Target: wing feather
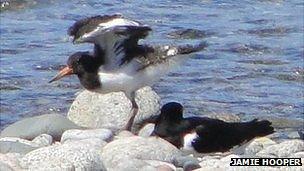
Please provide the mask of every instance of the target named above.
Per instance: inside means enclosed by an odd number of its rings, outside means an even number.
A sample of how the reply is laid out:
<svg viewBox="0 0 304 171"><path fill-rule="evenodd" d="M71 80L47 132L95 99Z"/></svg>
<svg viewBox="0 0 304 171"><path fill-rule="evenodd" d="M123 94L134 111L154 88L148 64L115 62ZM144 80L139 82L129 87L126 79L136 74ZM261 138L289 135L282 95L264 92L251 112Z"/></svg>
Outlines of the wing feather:
<svg viewBox="0 0 304 171"><path fill-rule="evenodd" d="M78 21L71 26L68 31L68 35L73 36L73 43L82 43L86 42L90 43L94 43L97 48L95 48L95 55L99 57L104 58L105 63L103 64L105 70L115 70L117 69L127 62L128 62L134 57L128 54L132 49L137 48L139 40L145 38L152 29L146 25L144 25L137 21L125 18L121 15L106 15L104 16L96 16L83 19Z"/></svg>

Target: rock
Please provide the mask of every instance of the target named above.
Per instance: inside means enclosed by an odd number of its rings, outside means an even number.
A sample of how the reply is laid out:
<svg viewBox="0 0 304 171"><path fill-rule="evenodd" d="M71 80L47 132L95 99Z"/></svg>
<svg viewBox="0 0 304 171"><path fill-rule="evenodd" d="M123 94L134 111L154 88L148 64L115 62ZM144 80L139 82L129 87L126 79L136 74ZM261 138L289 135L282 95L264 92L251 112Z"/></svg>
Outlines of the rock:
<svg viewBox="0 0 304 171"><path fill-rule="evenodd" d="M31 141L39 146L39 147L48 146L52 144L53 140L52 136L51 136L47 134L42 134L38 136Z"/></svg>
<svg viewBox="0 0 304 171"><path fill-rule="evenodd" d="M173 164L166 162L154 160L144 160L145 162L154 167L161 170L161 169L164 170L172 170L172 171L176 170L176 168Z"/></svg>
<svg viewBox="0 0 304 171"><path fill-rule="evenodd" d="M75 168L72 162L66 160L62 160L61 158L59 159L53 159L49 161L40 163L36 163L31 165L29 165L28 170L31 171L42 171L46 170L59 171L65 170L63 171L75 171ZM80 170L85 170L85 168L80 168Z"/></svg>
<svg viewBox="0 0 304 171"><path fill-rule="evenodd" d="M288 129L280 129L282 130L278 130L272 134L271 134L268 136L266 137L280 141L284 139L300 139L300 136L297 131L292 130Z"/></svg>
<svg viewBox="0 0 304 171"><path fill-rule="evenodd" d="M123 160L116 165L115 168L107 168L108 171L122 171L126 170L139 171L145 170L143 171L172 171L176 170L175 166L172 165L172 164L165 162L153 160L145 160L130 158L127 159L129 160Z"/></svg>
<svg viewBox="0 0 304 171"><path fill-rule="evenodd" d="M153 131L154 129L154 124L150 123L146 125L139 131L138 135L142 137L149 137Z"/></svg>
<svg viewBox="0 0 304 171"><path fill-rule="evenodd" d="M20 153L24 154L29 152L40 147L39 145L30 141L19 138L13 137L5 137L0 139L0 153Z"/></svg>
<svg viewBox="0 0 304 171"><path fill-rule="evenodd" d="M185 163L183 167L183 170L186 171L190 171L200 168L200 167L199 163L195 163L191 161L189 161Z"/></svg>
<svg viewBox="0 0 304 171"><path fill-rule="evenodd" d="M114 168L110 168L106 167L107 171L122 171L126 170L135 171L143 171L141 170L148 171L157 171L157 168L149 164L143 160L137 159L133 159L127 158L123 160L122 160L116 164Z"/></svg>
<svg viewBox="0 0 304 171"><path fill-rule="evenodd" d="M291 155L290 157L293 158L301 158L301 162L303 166L304 160L304 149L303 151L292 154Z"/></svg>
<svg viewBox="0 0 304 171"><path fill-rule="evenodd" d="M19 160L21 159L22 155L18 153L10 153L4 154L0 153L0 170L3 171L8 171L13 170L11 171L17 170L21 170L21 168L19 164Z"/></svg>
<svg viewBox="0 0 304 171"><path fill-rule="evenodd" d="M246 144L243 148L233 151L234 154L238 154L245 155L253 156L254 155L260 151L264 148L265 148L271 145L275 145L277 143L266 137L259 137L261 138L256 138Z"/></svg>
<svg viewBox="0 0 304 171"><path fill-rule="evenodd" d="M120 132L119 132L117 136L114 137L114 139L123 139L127 137L131 137L136 136L134 134L129 131L124 130Z"/></svg>
<svg viewBox="0 0 304 171"><path fill-rule="evenodd" d="M284 141L279 144L272 145L267 147L256 154L256 155L260 157L264 157L268 155L274 157L288 157L295 153L304 151L304 142L301 140L296 139L294 140L288 140Z"/></svg>
<svg viewBox="0 0 304 171"><path fill-rule="evenodd" d="M166 165L161 165L156 167L157 171L174 171L172 168Z"/></svg>
<svg viewBox="0 0 304 171"><path fill-rule="evenodd" d="M291 139L300 139L300 135L299 135L298 131L291 131L287 133L288 138Z"/></svg>
<svg viewBox="0 0 304 171"><path fill-rule="evenodd" d="M230 163L231 162L231 158L240 158L240 156L239 155L231 154L229 155L224 157L219 160Z"/></svg>
<svg viewBox="0 0 304 171"><path fill-rule="evenodd" d="M100 157L99 150L107 143L97 138L92 139L86 139L77 141L73 141L67 142L63 144L54 145L40 148L31 152L27 154L20 160L20 164L23 169L41 170L43 167L43 170L101 170L105 170L103 163Z"/></svg>
<svg viewBox="0 0 304 171"><path fill-rule="evenodd" d="M240 156L232 154L230 155L225 157L219 160L220 159L212 159L204 160L200 163L201 167L201 168L194 170L197 171L215 171L213 170L220 171L249 171L247 170L254 171L279 171L280 169L272 167L265 166L261 166L257 167L256 166L252 167L248 166L230 166L231 160L231 158L240 158Z"/></svg>
<svg viewBox="0 0 304 171"><path fill-rule="evenodd" d="M0 162L0 170L3 171L14 171L14 169L7 164L2 162L1 160Z"/></svg>
<svg viewBox="0 0 304 171"><path fill-rule="evenodd" d="M178 167L183 167L188 163L189 166L189 163L196 164L194 165L199 165L199 160L197 158L190 156L176 156L173 161L173 164Z"/></svg>
<svg viewBox="0 0 304 171"><path fill-rule="evenodd" d="M291 155L290 157L295 158L302 158L304 161L304 149L303 151L292 154Z"/></svg>
<svg viewBox="0 0 304 171"><path fill-rule="evenodd" d="M197 169L198 171L211 170L229 170L229 168L233 168L234 167L230 167L231 158L240 158L240 156L234 154L230 154L232 155L229 155L220 159L218 159L218 156L214 157L212 156L204 157L203 161L201 162L200 163L201 168ZM238 168L239 170L239 167Z"/></svg>
<svg viewBox="0 0 304 171"><path fill-rule="evenodd" d="M131 137L127 137L123 139L118 139L111 142L106 145L103 149L101 155L105 165L108 170L118 170L122 168L126 170L133 170L140 167L138 166L135 168L130 164L124 165L122 167L121 162L124 161L130 161L135 159L142 160L155 160L160 161L167 162L171 163L176 156L180 155L179 150L168 142L160 138L155 137L151 137L145 138L137 136L133 136Z"/></svg>
<svg viewBox="0 0 304 171"><path fill-rule="evenodd" d="M260 166L258 167L254 166L255 167L246 166L243 167L243 166L232 167L228 165L228 166L223 164L221 167L216 167L208 166L197 169L194 171L249 171L247 170L252 171L282 171L281 169L272 167L264 166Z"/></svg>
<svg viewBox="0 0 304 171"><path fill-rule="evenodd" d="M105 128L113 130L111 131L116 131L123 128L126 124L132 113L131 108L131 103L127 97L121 92L117 92L105 94L101 94L92 92L85 90L78 95L74 101L68 113L68 118L72 121L81 126L89 128ZM144 87L136 92L136 100L139 106L139 112L135 119L134 123L139 123L143 120L150 117L158 112L160 107L159 103L160 99L158 95L149 87Z"/></svg>
<svg viewBox="0 0 304 171"><path fill-rule="evenodd" d="M200 166L203 168L207 167L220 168L222 167L223 162L222 162L218 159L210 159L206 160L202 160L204 161L200 162Z"/></svg>
<svg viewBox="0 0 304 171"><path fill-rule="evenodd" d="M0 137L17 137L25 139L31 140L41 134L48 134L52 136L55 140L60 140L60 138L62 134L65 130L72 129L80 129L82 128L78 126L63 116L58 114L46 114L44 115L36 116L24 119L16 122L10 125L2 131Z"/></svg>
<svg viewBox="0 0 304 171"><path fill-rule="evenodd" d="M62 143L68 140L71 141L79 140L84 139L97 138L104 141L109 141L112 139L113 135L112 131L111 131L107 129L97 129L87 130L83 130L71 129L73 130L68 130L64 132L61 138L61 141Z"/></svg>

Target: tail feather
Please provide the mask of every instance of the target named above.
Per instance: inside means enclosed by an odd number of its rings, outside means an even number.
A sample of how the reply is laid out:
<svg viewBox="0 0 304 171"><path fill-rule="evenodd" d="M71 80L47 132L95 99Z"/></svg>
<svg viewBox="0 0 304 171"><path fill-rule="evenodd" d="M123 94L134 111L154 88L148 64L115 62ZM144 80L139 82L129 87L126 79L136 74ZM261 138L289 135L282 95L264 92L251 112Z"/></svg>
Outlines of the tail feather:
<svg viewBox="0 0 304 171"><path fill-rule="evenodd" d="M213 122L210 122L199 127L197 127L197 133L200 137L195 141L197 142L194 146L196 151L205 153L208 152L217 152L219 151L224 152L229 150L235 146L240 145L245 142L247 142L257 137L265 136L270 134L274 132L274 128L271 126L271 122L267 120L257 121L259 120L255 119L249 122L237 123L229 123L218 120Z"/></svg>
<svg viewBox="0 0 304 171"><path fill-rule="evenodd" d="M248 132L252 134L250 135L253 137L259 137L268 135L273 133L274 132L274 128L271 126L271 122L267 120L263 120L259 121L256 119L253 120L249 122L248 123L247 128L248 126Z"/></svg>

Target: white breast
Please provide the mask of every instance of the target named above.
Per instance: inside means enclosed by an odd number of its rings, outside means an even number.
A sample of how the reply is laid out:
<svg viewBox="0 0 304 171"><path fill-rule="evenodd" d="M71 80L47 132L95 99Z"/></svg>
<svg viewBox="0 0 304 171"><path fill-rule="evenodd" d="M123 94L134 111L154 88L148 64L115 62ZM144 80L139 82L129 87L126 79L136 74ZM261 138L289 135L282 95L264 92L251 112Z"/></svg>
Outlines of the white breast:
<svg viewBox="0 0 304 171"><path fill-rule="evenodd" d="M100 71L99 76L102 86L100 90L98 90L98 92L104 94L112 92L125 91L127 91L132 88L130 87L133 79L132 76L128 75L124 73L105 73L101 72Z"/></svg>
<svg viewBox="0 0 304 171"><path fill-rule="evenodd" d="M191 151L195 149L193 148L192 143L194 140L194 139L198 138L198 134L197 136L196 132L191 133L187 134L184 136L184 138L182 150L187 150L185 151L190 150L191 150Z"/></svg>
<svg viewBox="0 0 304 171"><path fill-rule="evenodd" d="M114 72L108 72L107 70L103 70L102 67L100 69L99 76L102 86L101 90L97 90L97 92L104 94L111 92L123 91L129 93L138 89L145 86L151 86L161 78L161 76L165 75L168 71L169 67L165 64L154 65L138 71L138 64L134 58L128 65L127 65Z"/></svg>

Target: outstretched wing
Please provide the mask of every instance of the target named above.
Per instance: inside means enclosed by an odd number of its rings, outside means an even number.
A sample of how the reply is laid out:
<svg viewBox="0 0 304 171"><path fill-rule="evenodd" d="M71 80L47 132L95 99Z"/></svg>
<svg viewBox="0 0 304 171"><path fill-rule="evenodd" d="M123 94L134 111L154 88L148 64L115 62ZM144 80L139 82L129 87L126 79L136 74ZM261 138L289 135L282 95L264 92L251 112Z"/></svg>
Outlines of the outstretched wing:
<svg viewBox="0 0 304 171"><path fill-rule="evenodd" d="M198 52L206 48L207 46L206 42L200 42L199 44L191 45L170 46L169 45L163 46L153 46L155 47L147 46L138 46L137 51L138 56L137 59L140 62L141 66L138 70L144 69L150 66L156 65L163 64L169 69L174 66L178 65L186 59L191 56L192 53ZM133 52L135 52L134 49Z"/></svg>
<svg viewBox="0 0 304 171"><path fill-rule="evenodd" d="M109 70L114 70L118 68L126 62L130 61L131 56L126 54L131 49L138 46L138 40L146 37L151 28L136 21L125 18L121 15L107 15L103 16L96 16L83 19L78 21L71 26L68 31L68 34L73 37L73 43L82 43L86 42L95 44L95 56L103 58L104 64L104 69Z"/></svg>

